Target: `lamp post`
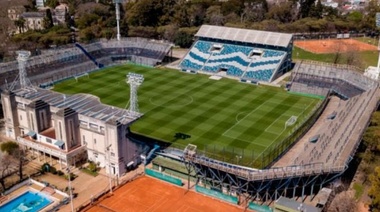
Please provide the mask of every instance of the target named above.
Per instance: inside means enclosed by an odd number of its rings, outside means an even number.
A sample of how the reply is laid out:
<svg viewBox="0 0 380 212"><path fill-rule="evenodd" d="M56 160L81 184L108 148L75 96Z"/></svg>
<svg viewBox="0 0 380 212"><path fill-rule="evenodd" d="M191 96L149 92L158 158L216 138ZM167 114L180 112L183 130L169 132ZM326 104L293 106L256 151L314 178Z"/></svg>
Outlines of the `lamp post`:
<svg viewBox="0 0 380 212"><path fill-rule="evenodd" d="M68 174L68 182L69 180L68 184L70 199L71 211L74 212L74 208L72 195L71 180L71 175L69 165L66 170Z"/></svg>
<svg viewBox="0 0 380 212"><path fill-rule="evenodd" d="M243 157L239 155L236 155L237 162L237 166L239 163L239 159L241 159Z"/></svg>
<svg viewBox="0 0 380 212"><path fill-rule="evenodd" d="M143 173L145 173L146 163L146 156L144 155L140 155L141 159L142 159L143 169Z"/></svg>
<svg viewBox="0 0 380 212"><path fill-rule="evenodd" d="M109 150L110 152L110 147L113 145L111 144L107 146L105 150L108 156L108 162L107 160L108 168L108 173L109 181L110 191L111 195L113 193L112 186L111 172L110 155Z"/></svg>

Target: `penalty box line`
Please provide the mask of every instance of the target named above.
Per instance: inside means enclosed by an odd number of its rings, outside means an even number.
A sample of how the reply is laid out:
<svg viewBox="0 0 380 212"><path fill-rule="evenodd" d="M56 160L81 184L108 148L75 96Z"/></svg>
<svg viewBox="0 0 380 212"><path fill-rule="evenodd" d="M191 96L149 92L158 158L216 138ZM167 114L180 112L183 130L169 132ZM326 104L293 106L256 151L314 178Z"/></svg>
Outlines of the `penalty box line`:
<svg viewBox="0 0 380 212"><path fill-rule="evenodd" d="M277 123L280 118L284 116L289 116L288 120L291 116L292 116L294 115L289 115L285 113L280 116L265 129L265 132L268 132L273 134L280 135L283 133L281 132L279 133L268 130L273 124ZM307 107L299 108L301 107L294 107L292 108L303 109L300 113L299 112L297 118L301 116L304 112L305 111L309 108L311 104L315 102L315 100L314 100L310 102Z"/></svg>
<svg viewBox="0 0 380 212"><path fill-rule="evenodd" d="M265 152L266 152L267 149L271 146L272 146L272 145L282 134L285 130L285 127L284 130L279 134L278 134L277 138L272 141L271 144L269 144L265 150L260 153L260 156L259 154L258 158ZM306 106L305 110L299 113L299 116L302 115L307 108L310 107L311 104L315 101L317 101L315 100L313 101L311 101L307 107Z"/></svg>

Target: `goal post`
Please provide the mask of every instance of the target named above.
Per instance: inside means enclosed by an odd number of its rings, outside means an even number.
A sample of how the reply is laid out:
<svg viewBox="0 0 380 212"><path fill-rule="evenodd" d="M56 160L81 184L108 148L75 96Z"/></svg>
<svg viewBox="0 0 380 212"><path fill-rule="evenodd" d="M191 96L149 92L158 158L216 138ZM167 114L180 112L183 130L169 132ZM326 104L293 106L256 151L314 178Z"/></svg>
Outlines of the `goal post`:
<svg viewBox="0 0 380 212"><path fill-rule="evenodd" d="M87 76L87 78L89 78L89 74L87 72L79 75L74 76L74 77L76 81L77 83L78 81L78 79L82 77Z"/></svg>
<svg viewBox="0 0 380 212"><path fill-rule="evenodd" d="M285 128L289 126L290 126L294 125L297 121L298 117L296 116L291 116L285 123Z"/></svg>

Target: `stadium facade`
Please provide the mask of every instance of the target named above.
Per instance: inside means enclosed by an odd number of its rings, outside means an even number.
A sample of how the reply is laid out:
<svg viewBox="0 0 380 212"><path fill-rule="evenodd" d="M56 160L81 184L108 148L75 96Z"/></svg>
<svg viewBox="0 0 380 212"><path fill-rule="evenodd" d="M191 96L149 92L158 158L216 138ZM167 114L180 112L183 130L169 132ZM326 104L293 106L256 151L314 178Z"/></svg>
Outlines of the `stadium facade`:
<svg viewBox="0 0 380 212"><path fill-rule="evenodd" d="M64 95L48 90L39 89L37 90L29 90L22 89L11 91L4 91L2 94L2 101L5 120L6 136L17 140L17 142L30 149L38 155L43 155L58 160L62 169L62 164L69 165L73 165L83 160L90 160L96 163L103 167L109 164L109 172L114 175L120 175L126 172L127 166L136 166L140 161L140 154L144 152L144 145L131 141L125 136L128 132L129 125L138 119L140 115L134 113L132 117L129 111L102 104L98 98L88 94Z"/></svg>
<svg viewBox="0 0 380 212"><path fill-rule="evenodd" d="M107 167L106 172L118 176L124 174L128 169L133 168L141 162L140 154L146 154L148 146L136 141L132 141L127 138L130 124L139 119L142 114L138 113L132 113L128 110L102 104L98 97L87 94L64 95L47 89L41 89L51 86L55 83L68 78L85 77L89 72L96 71L105 66L110 66L126 61L131 61L151 66L161 62L170 51L171 44L139 38L127 38L120 41L112 40L106 40L86 45L77 44L73 47L46 51L41 55L30 57L24 65L32 85L26 87L22 86L20 75L21 71L19 61L14 61L0 64L1 69L0 78L4 83L1 98L5 120L6 136L13 139L47 161L57 159L60 165L71 166L83 160L90 160L98 164L102 167Z"/></svg>

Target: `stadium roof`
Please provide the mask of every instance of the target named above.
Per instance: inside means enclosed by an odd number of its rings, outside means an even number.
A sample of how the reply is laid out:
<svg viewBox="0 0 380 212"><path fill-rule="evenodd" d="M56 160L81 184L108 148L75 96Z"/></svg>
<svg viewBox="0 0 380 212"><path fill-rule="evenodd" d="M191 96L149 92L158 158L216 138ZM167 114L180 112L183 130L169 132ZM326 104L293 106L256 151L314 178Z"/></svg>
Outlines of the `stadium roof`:
<svg viewBox="0 0 380 212"><path fill-rule="evenodd" d="M206 25L202 25L201 27L195 35L195 36L200 37L219 39L232 41L236 41L255 44L259 44L275 46L287 47L292 39L293 34L282 33L263 31L236 28L219 26Z"/></svg>
<svg viewBox="0 0 380 212"><path fill-rule="evenodd" d="M28 100L32 103L36 101L41 101L45 102L51 106L59 109L57 113L64 113L68 108L73 110L77 112L82 115L100 120L105 122L114 124L118 122L122 124L128 124L133 122L139 118L143 114L130 114L128 110L115 107L104 104L101 103L98 97L88 94L79 94L69 95L63 94L49 90L46 90L37 88L37 91L27 90L15 90L14 92L17 96Z"/></svg>

